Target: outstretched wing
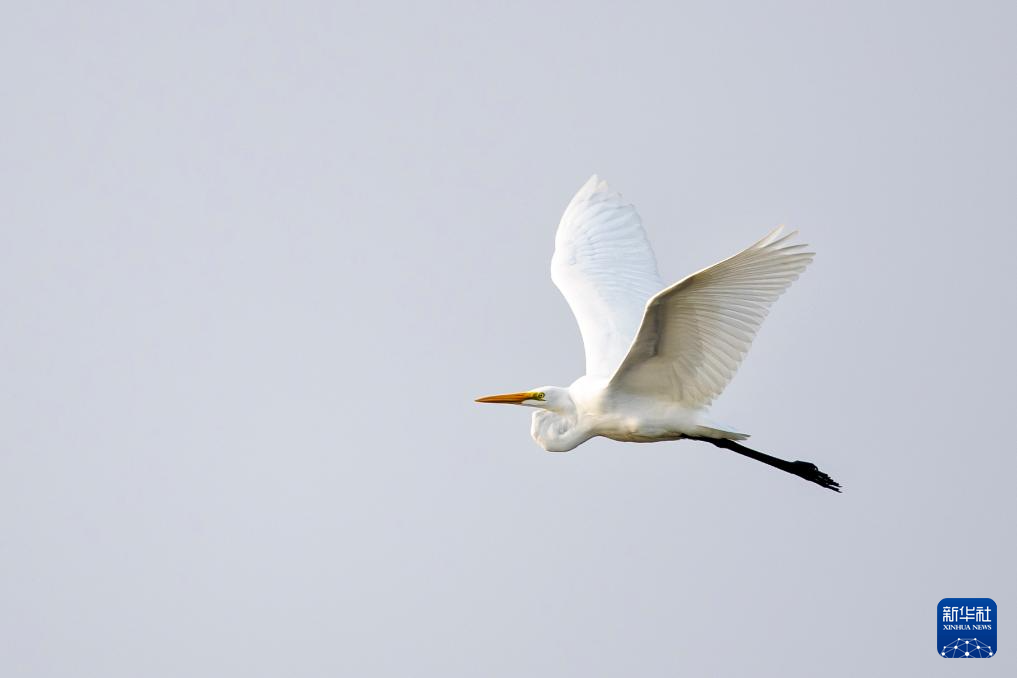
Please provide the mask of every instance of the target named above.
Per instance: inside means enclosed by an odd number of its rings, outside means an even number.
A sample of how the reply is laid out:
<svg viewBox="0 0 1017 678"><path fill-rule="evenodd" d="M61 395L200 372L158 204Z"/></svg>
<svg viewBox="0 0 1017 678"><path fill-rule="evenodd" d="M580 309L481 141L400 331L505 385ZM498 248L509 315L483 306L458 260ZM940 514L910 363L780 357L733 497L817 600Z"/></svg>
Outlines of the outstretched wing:
<svg viewBox="0 0 1017 678"><path fill-rule="evenodd" d="M582 186L566 208L558 227L551 269L552 279L566 299L579 325L585 349L587 375L609 378L625 356L639 327L647 301L663 287L656 266L655 258L636 210L595 175Z"/></svg>
<svg viewBox="0 0 1017 678"><path fill-rule="evenodd" d="M796 231L783 236L781 226L764 238L740 253L692 275L655 295L649 302L635 341L611 381L610 386L627 392L643 394L693 407L706 406L720 394L734 375L771 306L809 264L815 254L803 250L808 246L790 242Z"/></svg>

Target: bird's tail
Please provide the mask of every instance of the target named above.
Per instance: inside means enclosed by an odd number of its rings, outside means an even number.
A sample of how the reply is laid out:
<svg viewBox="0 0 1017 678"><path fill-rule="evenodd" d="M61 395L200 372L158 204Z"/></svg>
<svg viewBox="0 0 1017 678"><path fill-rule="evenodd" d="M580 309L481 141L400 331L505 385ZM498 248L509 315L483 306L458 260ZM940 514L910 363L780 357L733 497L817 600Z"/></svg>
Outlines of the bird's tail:
<svg viewBox="0 0 1017 678"><path fill-rule="evenodd" d="M695 434L700 437L733 440L737 441L749 439L750 435L745 433L734 431L729 427L719 423L706 420L698 423Z"/></svg>

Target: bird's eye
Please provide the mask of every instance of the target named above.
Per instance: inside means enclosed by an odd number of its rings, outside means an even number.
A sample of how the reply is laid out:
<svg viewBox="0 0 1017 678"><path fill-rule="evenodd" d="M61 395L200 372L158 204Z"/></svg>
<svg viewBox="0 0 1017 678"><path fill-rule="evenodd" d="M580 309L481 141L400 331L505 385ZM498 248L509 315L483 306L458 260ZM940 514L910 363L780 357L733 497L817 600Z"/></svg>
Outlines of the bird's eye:
<svg viewBox="0 0 1017 678"><path fill-rule="evenodd" d="M536 395L536 399L540 401L546 400L545 399L545 393L543 392L538 392Z"/></svg>

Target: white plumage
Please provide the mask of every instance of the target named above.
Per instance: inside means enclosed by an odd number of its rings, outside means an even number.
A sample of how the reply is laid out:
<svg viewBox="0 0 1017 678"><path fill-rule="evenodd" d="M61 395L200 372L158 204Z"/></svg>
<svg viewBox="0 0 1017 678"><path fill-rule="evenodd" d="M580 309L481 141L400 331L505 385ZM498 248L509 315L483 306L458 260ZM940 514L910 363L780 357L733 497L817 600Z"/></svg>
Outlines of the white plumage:
<svg viewBox="0 0 1017 678"><path fill-rule="evenodd" d="M579 325L586 353L586 375L593 377L610 377L624 358L640 325L647 301L663 287L657 268L654 254L635 208L623 202L620 195L611 191L606 183L594 175L582 186L566 208L558 227L551 267L551 277L568 302Z"/></svg>
<svg viewBox="0 0 1017 678"><path fill-rule="evenodd" d="M706 407L723 391L745 356L770 307L807 266L815 255L804 251L806 245L791 243L796 231L785 235L779 227L764 238L740 253L690 276L653 296L646 305L642 323L627 354L611 381L611 387L636 393L651 393L661 398L670 398L688 407Z"/></svg>
<svg viewBox="0 0 1017 678"><path fill-rule="evenodd" d="M533 417L532 437L548 451L569 451L595 435L634 443L691 438L706 440L836 490L838 485L808 462L788 462L759 453L732 442L749 436L710 422L705 410L730 382L773 303L807 267L814 255L793 239L797 232L785 234L780 227L739 253L665 288L657 270L655 258L636 210L595 175L581 187L566 208L558 227L551 267L551 277L568 302L581 330L586 358L586 374L566 389L549 386L522 392L479 398L479 402L513 403L538 408Z"/></svg>

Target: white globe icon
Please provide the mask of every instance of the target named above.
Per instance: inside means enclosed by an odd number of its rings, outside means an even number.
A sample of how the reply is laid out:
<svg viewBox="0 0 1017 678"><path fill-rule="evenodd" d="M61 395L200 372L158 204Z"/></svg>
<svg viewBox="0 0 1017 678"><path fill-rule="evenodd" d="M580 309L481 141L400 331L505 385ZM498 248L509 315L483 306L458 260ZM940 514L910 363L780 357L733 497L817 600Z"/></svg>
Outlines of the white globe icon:
<svg viewBox="0 0 1017 678"><path fill-rule="evenodd" d="M966 639L958 638L958 639L946 645L941 652L941 656L949 658L985 658L993 656L993 652L991 647L979 641L975 638Z"/></svg>

